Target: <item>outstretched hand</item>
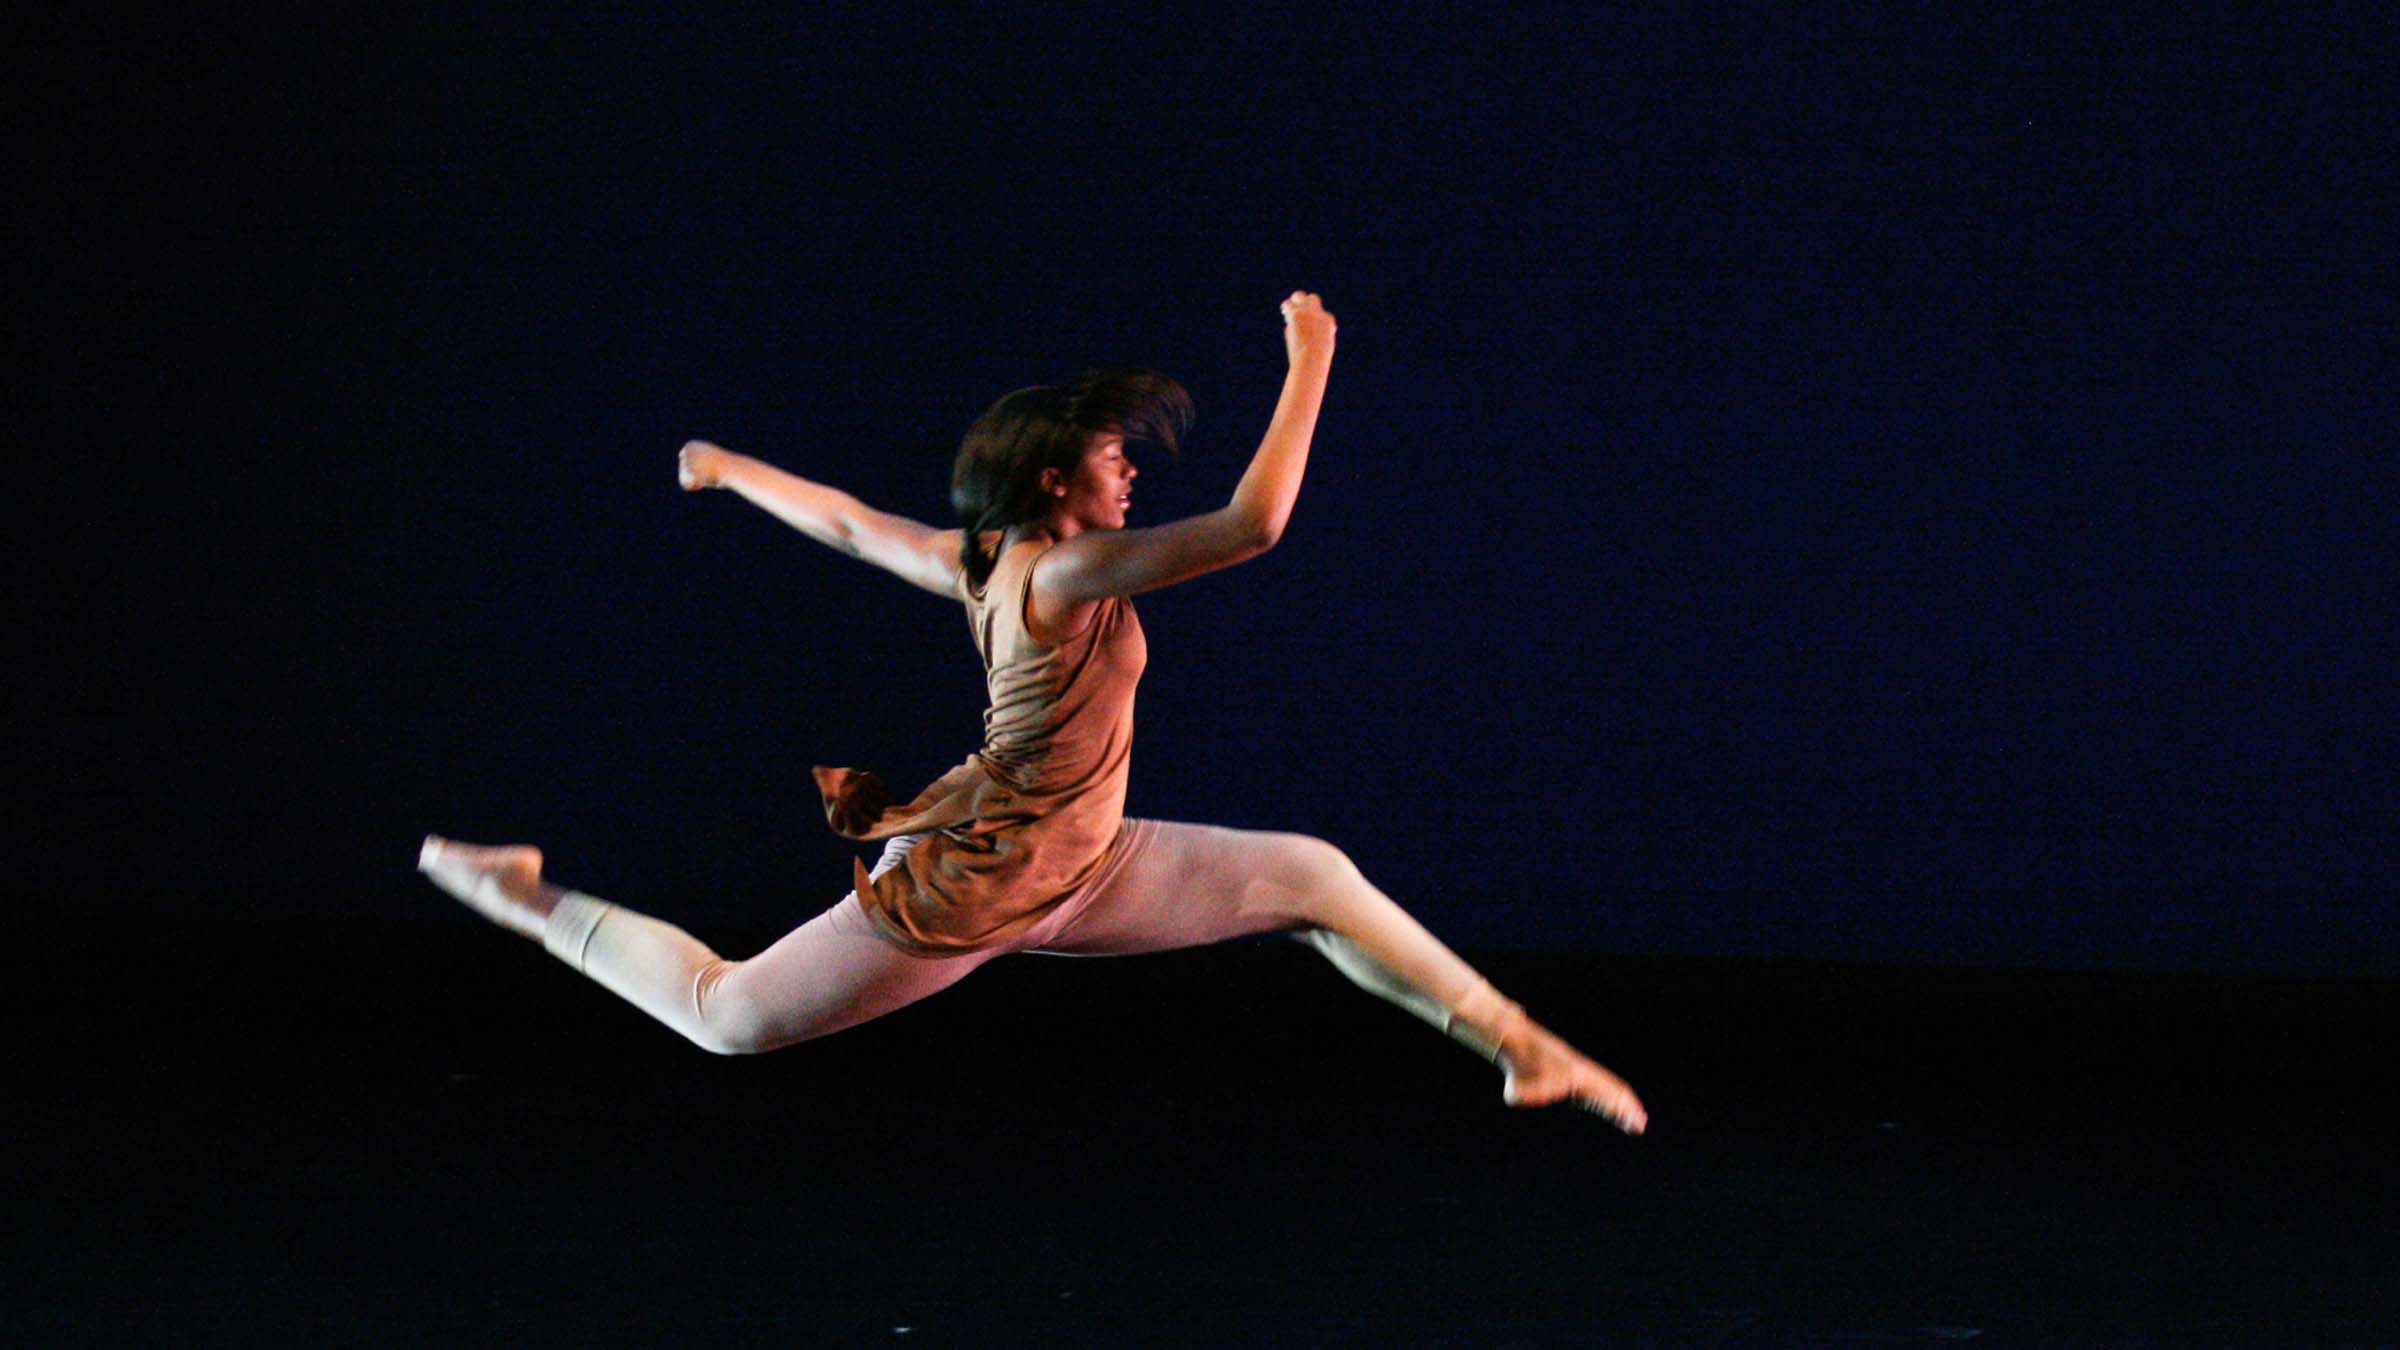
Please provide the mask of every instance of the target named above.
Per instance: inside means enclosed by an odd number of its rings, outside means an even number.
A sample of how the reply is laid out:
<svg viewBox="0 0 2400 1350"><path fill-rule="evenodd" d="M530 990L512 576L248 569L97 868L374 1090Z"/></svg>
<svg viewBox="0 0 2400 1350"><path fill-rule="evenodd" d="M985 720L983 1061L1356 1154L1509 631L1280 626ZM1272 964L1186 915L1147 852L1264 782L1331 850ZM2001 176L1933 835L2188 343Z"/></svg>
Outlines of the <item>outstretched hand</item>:
<svg viewBox="0 0 2400 1350"><path fill-rule="evenodd" d="M721 486L725 468L732 458L732 453L708 441L694 440L686 443L680 450L678 460L678 483L685 491L694 491Z"/></svg>
<svg viewBox="0 0 2400 1350"><path fill-rule="evenodd" d="M1336 324L1334 317L1324 309L1321 298L1313 293L1295 290L1279 307L1284 321L1284 333L1288 359L1295 365L1305 356L1315 354L1330 355L1335 344Z"/></svg>

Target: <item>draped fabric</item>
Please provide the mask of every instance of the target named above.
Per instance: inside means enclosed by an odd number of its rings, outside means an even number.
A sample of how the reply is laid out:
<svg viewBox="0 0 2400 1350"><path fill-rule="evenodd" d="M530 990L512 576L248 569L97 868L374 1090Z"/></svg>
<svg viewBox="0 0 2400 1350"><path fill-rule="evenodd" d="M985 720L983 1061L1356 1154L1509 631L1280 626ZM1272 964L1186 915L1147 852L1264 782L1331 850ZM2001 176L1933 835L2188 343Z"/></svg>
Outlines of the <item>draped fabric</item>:
<svg viewBox="0 0 2400 1350"><path fill-rule="evenodd" d="M1006 942L1091 885L1121 848L1136 686L1146 663L1146 643L1131 602L1120 596L1103 602L1084 631L1053 646L1036 641L1025 623L1033 568L1048 544L1017 544L1004 551L982 592L963 592L973 637L986 668L988 697L982 748L905 803L897 803L874 772L819 766L814 772L829 823L838 834L864 842L925 833L903 865L870 880L862 863L853 878L862 904L883 935L910 952L931 956L962 953Z"/></svg>

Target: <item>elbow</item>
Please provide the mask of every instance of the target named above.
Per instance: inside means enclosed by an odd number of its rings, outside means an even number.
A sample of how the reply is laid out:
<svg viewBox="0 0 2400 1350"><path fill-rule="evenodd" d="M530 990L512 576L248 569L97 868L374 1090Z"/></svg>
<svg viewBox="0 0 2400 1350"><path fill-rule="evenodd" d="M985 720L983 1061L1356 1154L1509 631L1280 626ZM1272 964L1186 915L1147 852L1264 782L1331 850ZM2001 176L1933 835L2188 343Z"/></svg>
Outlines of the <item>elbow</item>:
<svg viewBox="0 0 2400 1350"><path fill-rule="evenodd" d="M1240 551L1244 557L1258 556L1272 549L1282 536L1286 520L1283 515L1258 514L1247 515L1241 520Z"/></svg>
<svg viewBox="0 0 2400 1350"><path fill-rule="evenodd" d="M820 536L823 542L840 553L855 559L864 559L863 533L857 521L846 515L835 518L830 529Z"/></svg>

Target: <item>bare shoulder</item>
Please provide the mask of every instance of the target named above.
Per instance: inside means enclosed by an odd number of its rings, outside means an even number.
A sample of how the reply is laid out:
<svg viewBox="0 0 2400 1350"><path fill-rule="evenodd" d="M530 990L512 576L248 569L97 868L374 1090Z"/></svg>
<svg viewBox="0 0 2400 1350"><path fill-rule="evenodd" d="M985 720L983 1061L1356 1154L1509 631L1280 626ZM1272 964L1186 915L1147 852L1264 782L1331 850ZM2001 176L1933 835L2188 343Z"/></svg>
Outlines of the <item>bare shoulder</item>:
<svg viewBox="0 0 2400 1350"><path fill-rule="evenodd" d="M962 559L964 535L963 529L952 528L937 531L933 534L928 553L938 561L942 591L954 597L963 597L966 575Z"/></svg>
<svg viewBox="0 0 2400 1350"><path fill-rule="evenodd" d="M1036 570L1036 592L1066 603L1081 603L1155 590L1234 564L1265 551L1271 545L1232 511L1223 510L1184 518L1153 527L1085 531L1051 547Z"/></svg>
<svg viewBox="0 0 2400 1350"><path fill-rule="evenodd" d="M1072 539L1036 547L1027 581L1025 622L1030 635L1047 646L1071 640L1090 627L1106 597L1079 596L1075 593L1076 567L1090 563L1074 546L1089 535L1079 535Z"/></svg>

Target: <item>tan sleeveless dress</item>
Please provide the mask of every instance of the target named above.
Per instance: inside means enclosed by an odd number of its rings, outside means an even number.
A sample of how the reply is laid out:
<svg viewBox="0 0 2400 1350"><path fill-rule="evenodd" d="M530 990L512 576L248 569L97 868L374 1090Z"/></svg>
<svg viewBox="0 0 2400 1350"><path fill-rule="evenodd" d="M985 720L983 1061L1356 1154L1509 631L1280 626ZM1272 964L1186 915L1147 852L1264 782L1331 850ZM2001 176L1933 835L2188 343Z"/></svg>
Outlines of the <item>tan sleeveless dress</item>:
<svg viewBox="0 0 2400 1350"><path fill-rule="evenodd" d="M1120 596L1103 602L1085 631L1054 647L1036 642L1026 623L1033 562L1051 545L1021 543L1005 549L981 594L962 589L974 639L986 667L989 698L983 748L905 804L894 804L883 782L871 772L821 766L814 770L829 822L837 833L862 842L928 833L899 866L870 881L862 863L853 876L860 901L884 937L922 956L956 954L1006 942L1108 874L1120 849L1136 686L1146 663L1146 642L1130 601Z"/></svg>

